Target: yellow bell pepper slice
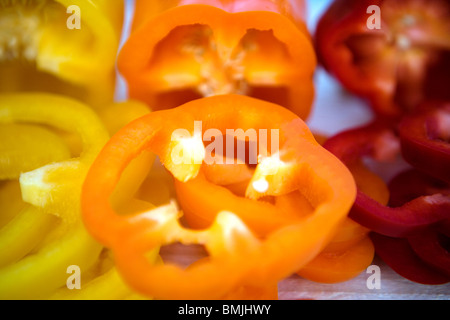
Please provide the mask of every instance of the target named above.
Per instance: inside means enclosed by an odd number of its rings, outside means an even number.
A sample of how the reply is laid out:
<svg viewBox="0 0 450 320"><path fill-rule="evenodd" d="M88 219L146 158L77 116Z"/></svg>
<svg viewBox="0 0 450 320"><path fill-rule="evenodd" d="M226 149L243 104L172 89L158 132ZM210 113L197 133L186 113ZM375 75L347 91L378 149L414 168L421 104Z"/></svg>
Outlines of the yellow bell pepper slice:
<svg viewBox="0 0 450 320"><path fill-rule="evenodd" d="M0 181L0 229L6 225L19 213L27 206L22 200L19 182L15 180L9 181Z"/></svg>
<svg viewBox="0 0 450 320"><path fill-rule="evenodd" d="M90 237L80 219L79 205L81 186L88 168L109 137L108 130L112 134L134 118L149 113L148 107L140 103L124 103L113 105L107 113L109 118L104 114L100 117L89 107L72 99L43 93L0 94L0 128L18 130L19 126L43 125L78 135L83 145L82 151L79 157L71 158L67 146L63 148L65 156L70 159L56 160L32 171L20 174L20 191L13 182L5 182L0 191L0 197L14 194L16 203L22 203L17 195L21 190L24 201L29 203L18 206L2 206L9 211L20 211L16 213L7 213L10 217L0 230L0 299L38 299L51 297L53 299L95 299L103 296L109 299L123 299L140 296L129 289L118 275L113 265L108 272L100 273L92 271L101 259L102 246ZM112 197L112 202L117 204L130 201L136 192L131 186L140 184L148 173L154 160L154 154L144 153L127 168L118 186L117 193L120 197ZM91 273L91 279L87 284L83 284L83 290L67 292L64 286L68 276L67 267L71 265L77 265L83 273L83 280L86 273ZM18 133L27 144L16 147L21 157L14 157L9 159L15 166L31 152L43 152L33 145L33 138L28 135L43 128L36 126ZM46 131L45 134L36 135L37 139L42 138L46 141L34 142L41 147L43 142L51 143L50 135L56 143L55 148L61 148L61 138ZM129 116L120 118L119 115L125 110L129 110ZM8 158L11 154L2 153L0 157ZM155 250L152 254L156 259L159 250Z"/></svg>
<svg viewBox="0 0 450 320"><path fill-rule="evenodd" d="M8 124L0 126L0 180L17 179L21 173L34 170L48 163L59 161L70 158L70 151L59 136L46 129L41 127L22 124Z"/></svg>
<svg viewBox="0 0 450 320"><path fill-rule="evenodd" d="M121 0L39 0L31 1L11 0L0 2L0 74L0 92L41 91L62 94L77 98L93 106L101 106L111 103L114 97L115 75L115 60L120 41L125 3Z"/></svg>
<svg viewBox="0 0 450 320"><path fill-rule="evenodd" d="M0 124L5 125L20 123L32 123L50 126L66 131L77 132L84 144L84 149L80 157L49 164L33 171L21 174L20 182L23 200L32 205L3 228L1 234L3 243L18 241L16 245L2 249L2 257L4 263L16 260L22 256L42 239L49 228L48 214L60 217L61 221L56 232L46 246L41 247L38 251L0 269L0 298L10 299L21 298L39 298L42 294L51 292L63 285L67 277L66 268L72 264L76 264L84 269L89 268L97 259L102 247L87 234L80 220L79 203L82 182L92 161L108 139L108 134L99 118L88 106L69 98L39 93L25 93L0 95Z"/></svg>

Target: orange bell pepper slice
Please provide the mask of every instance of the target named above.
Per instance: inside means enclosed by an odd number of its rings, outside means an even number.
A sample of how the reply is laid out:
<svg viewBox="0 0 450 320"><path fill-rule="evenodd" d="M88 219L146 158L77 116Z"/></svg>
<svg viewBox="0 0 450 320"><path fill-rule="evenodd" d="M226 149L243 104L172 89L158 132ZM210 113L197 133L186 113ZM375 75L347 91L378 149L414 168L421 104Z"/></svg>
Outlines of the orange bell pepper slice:
<svg viewBox="0 0 450 320"><path fill-rule="evenodd" d="M333 252L324 252L319 255L311 262L301 269L298 273L302 277L315 282L326 283L337 283L347 281L357 276L371 264L373 260L375 252L374 245L367 235L363 240L346 250Z"/></svg>
<svg viewBox="0 0 450 320"><path fill-rule="evenodd" d="M262 235L306 218L313 212L320 200L321 191L316 194L310 189L308 183L315 184L315 180L307 181L305 185L296 180L307 171L323 172L323 179L328 179L326 171L336 170L336 175L344 177L351 174L346 169L340 168L340 163L335 165L335 159L316 142L306 125L293 129L285 124L295 120L296 116L290 112L282 113L273 108L264 108L264 104L258 107L251 104L255 111L250 109L240 121L232 119L231 106L227 106L225 111L209 111L206 105L204 110L198 112L199 118L205 118L209 113L226 114L222 117L209 121L223 133L227 127L236 131L240 129L246 132L253 127L279 130L280 140L280 154L285 153L279 160L275 154L261 160L256 170L249 170L244 163L230 164L215 164L209 165L205 162L197 175L188 181L175 179L175 187L180 205L183 209L186 220L192 228L204 228L210 226L218 212L225 210L237 214L255 233ZM243 178L244 195L235 194L223 185ZM260 182L269 184L269 189L261 194L257 189ZM354 184L353 179L338 182ZM301 155L293 154L295 148L295 144ZM272 203L265 199L269 197L275 197ZM298 135L297 139L287 138L291 135ZM223 181L217 184L213 179ZM288 201L295 202L290 207ZM205 131L208 125L203 123Z"/></svg>
<svg viewBox="0 0 450 320"><path fill-rule="evenodd" d="M304 18L305 8L304 1L281 0L277 1L264 0L250 1L207 1L201 0L179 1L157 1L137 0L132 29L131 33L120 54L118 64L119 70L128 82L131 98L142 100L155 109L172 108L197 98L220 94L243 94L279 104L290 109L305 120L310 112L314 96L313 75L317 63L311 40L306 27Z"/></svg>
<svg viewBox="0 0 450 320"><path fill-rule="evenodd" d="M87 229L95 238L114 252L118 270L134 289L149 296L166 299L210 299L219 298L242 287L258 287L262 283L271 284L291 275L315 257L327 245L339 226L346 217L356 196L356 186L350 173L344 165L318 144L304 122L288 110L277 105L244 96L224 95L192 101L178 108L155 112L133 122L118 132L107 144L91 167L83 187L82 197L83 219ZM111 206L110 198L122 173L130 162L145 150L154 152L177 180L187 183L199 175L206 152L203 139L192 130L193 124L199 120L203 121L203 130L214 128L220 130L228 128L280 128L280 157L278 170L272 171L264 159L274 158L266 154L256 168L246 195L255 203L263 196L274 196L286 194L299 190L314 206L313 214L272 228L262 238L252 233L253 225L245 224L238 215L218 206L211 226L201 230L193 230L181 225L178 209L173 203L148 211L120 216ZM203 245L210 257L186 270L172 264L162 265L153 265L146 259L146 251L175 243ZM266 178L268 185L266 192L254 188L253 182ZM182 153L186 162L178 163L173 156ZM178 135L180 128L192 136ZM226 205L227 199L216 198L217 202Z"/></svg>
<svg viewBox="0 0 450 320"><path fill-rule="evenodd" d="M324 283L337 283L347 281L357 276L366 269L372 263L375 253L375 248L369 236L371 230L363 226L349 218L347 218L344 223L340 226L336 234L327 247L313 260L298 272L297 274L309 280ZM377 175L368 169L362 161L356 161L347 164L355 180L358 189L381 204L388 205L390 195L388 187L384 181Z"/></svg>

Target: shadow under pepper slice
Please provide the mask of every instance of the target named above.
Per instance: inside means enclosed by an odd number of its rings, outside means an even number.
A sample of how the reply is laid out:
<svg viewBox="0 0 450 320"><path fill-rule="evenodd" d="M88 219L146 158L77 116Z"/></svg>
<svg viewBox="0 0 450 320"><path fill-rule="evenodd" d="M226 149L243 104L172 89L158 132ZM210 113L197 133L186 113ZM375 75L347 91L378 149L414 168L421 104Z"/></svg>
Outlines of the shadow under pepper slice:
<svg viewBox="0 0 450 320"><path fill-rule="evenodd" d="M358 189L357 198L349 215L352 219L364 226L378 233L393 237L401 237L414 234L433 224L442 222L449 218L450 208L450 199L442 194L427 195L418 197L398 207L390 207L379 203ZM352 164L359 162L363 157L373 157L381 159L393 153L399 153L398 139L388 124L384 124L380 122L376 122L365 127L350 130L337 135L326 142L324 146L351 168Z"/></svg>
<svg viewBox="0 0 450 320"><path fill-rule="evenodd" d="M178 299L212 299L222 297L242 286L257 287L262 283L274 283L292 274L318 254L329 242L337 228L344 220L354 200L355 185L350 173L338 160L317 144L303 121L282 107L244 96L226 95L193 101L178 108L156 112L135 121L118 132L108 143L97 158L90 170L84 184L82 197L83 221L92 235L102 243L113 250L118 269L130 285L138 291L157 298ZM192 230L180 225L178 209L172 204L149 211L121 216L114 211L110 204L109 199L122 172L132 160L144 150L149 150L159 155L162 162L177 180L187 182L197 176L205 156L205 146L200 135L193 134L194 121L203 121L203 129L215 127L220 130L228 127L261 128L268 123L277 123L283 132L289 133L282 137L287 157L281 156L288 167L267 178L269 188L261 194L249 187L248 194L258 199L262 194L273 195L287 193L298 187L307 190L317 203L314 213L302 221L290 223L268 233L262 238L255 236L236 214L226 211L217 212L213 223L206 229ZM184 244L199 244L205 247L209 258L188 269L184 270L172 264L154 266L147 261L145 254L148 250L178 242ZM175 155L181 151L191 163L175 163L173 156L175 150ZM264 176L264 165L258 164L254 176L258 180ZM186 135L171 135L181 128Z"/></svg>
<svg viewBox="0 0 450 320"><path fill-rule="evenodd" d="M153 108L160 109L176 107L184 103L197 98L223 94L241 94L276 103L288 108L304 119L309 115L314 95L313 76L316 65L315 53L304 20L304 1L271 1L267 0L247 1L238 0L228 1L160 1L137 0L132 32L119 55L118 68L128 82L131 98L143 100Z"/></svg>
<svg viewBox="0 0 450 320"><path fill-rule="evenodd" d="M419 1L415 0L335 0L318 23L315 39L319 59L328 71L338 79L347 90L369 100L374 111L381 115L397 117L410 112L424 101L438 99L448 100L450 96L446 85L450 80L450 27L447 22L450 16L450 2L446 0ZM372 26L375 11L367 11L372 6L378 6L380 12L377 17L380 27Z"/></svg>

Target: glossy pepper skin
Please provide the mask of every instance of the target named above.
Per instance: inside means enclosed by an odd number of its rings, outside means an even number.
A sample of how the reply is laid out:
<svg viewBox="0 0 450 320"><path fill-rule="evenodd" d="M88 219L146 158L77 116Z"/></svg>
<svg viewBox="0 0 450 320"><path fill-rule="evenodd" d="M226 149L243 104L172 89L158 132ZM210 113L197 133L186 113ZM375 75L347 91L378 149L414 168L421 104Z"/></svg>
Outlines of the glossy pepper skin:
<svg viewBox="0 0 450 320"><path fill-rule="evenodd" d="M446 103L429 103L423 105L421 109L405 118L399 123L399 133L401 140L402 155L411 165L439 179L450 182L450 104Z"/></svg>
<svg viewBox="0 0 450 320"><path fill-rule="evenodd" d="M431 285L442 284L446 283L450 281L450 255L448 246L450 231L449 225L450 219L445 220L447 221L437 224L432 224L418 233L409 236L398 238L389 237L373 232L372 231L371 238L375 245L376 252L392 269L405 278L414 282ZM415 169L409 169L395 176L389 184L389 189L391 193L390 205L399 206L421 196L440 194L448 197L450 194L450 188L449 184L428 175Z"/></svg>
<svg viewBox="0 0 450 320"><path fill-rule="evenodd" d="M344 87L351 92L367 99L375 112L379 115L387 117L397 117L415 110L423 101L441 99L447 101L450 97L446 85L450 79L450 56L448 50L450 46L450 30L447 21L450 15L450 1L445 0L420 1L416 0L335 0L318 23L315 39L319 59L324 67L341 82ZM380 21L379 30L374 23L374 18ZM380 15L376 17L376 12L373 6L378 6Z"/></svg>
<svg viewBox="0 0 450 320"><path fill-rule="evenodd" d="M338 227L344 220L354 200L355 185L350 174L335 157L326 152L315 140L302 120L280 106L247 97L235 95L224 95L190 102L178 108L156 112L137 120L124 128L113 137L100 154L91 168L83 188L82 202L84 223L96 239L113 250L119 270L130 285L138 291L157 298L174 299L209 299L220 298L242 286L259 286L263 283L271 285L295 272L312 259L327 245ZM177 180L187 182L199 175L203 161L176 165L172 156L174 150L182 151L191 160L204 160L205 147L200 136L171 136L175 129L184 128L192 134L194 120L203 120L204 129L214 127L221 129L230 125L246 128L251 127L262 128L269 117L289 133L282 136L280 145L286 146L282 158L286 166L271 176L266 176L269 183L267 195L286 194L295 189L308 190L311 201L317 205L312 215L267 232L262 239L252 231L253 225L244 223L238 215L226 210L218 211L211 225L199 230L190 229L180 224L180 214L174 203L149 210L120 217L111 207L108 199L127 164L144 150L150 150L160 156L162 162ZM145 256L145 251L177 242L184 244L199 244L204 246L209 255L208 259L199 262L186 270L171 264L157 266L149 264ZM253 178L259 179L265 175L264 165L258 165ZM258 198L262 196L250 187L248 194ZM304 168L298 175L296 169ZM301 177L310 183L301 182ZM236 118L236 112L243 116Z"/></svg>
<svg viewBox="0 0 450 320"><path fill-rule="evenodd" d="M449 282L450 277L441 273L423 261L414 251L407 238L394 238L385 236L375 233L371 234L371 238L375 246L376 254L388 265L396 272L403 277L411 281L422 284L431 285L441 285Z"/></svg>
<svg viewBox="0 0 450 320"><path fill-rule="evenodd" d="M200 0L178 1L155 1L137 0L132 32L119 55L118 68L128 82L131 98L144 101L154 109L163 109L175 107L194 99L218 94L243 94L279 104L291 110L305 120L310 111L314 95L313 81L312 77L316 66L316 59L312 44L304 22L304 1L270 1L266 0L250 1L235 0L231 1Z"/></svg>
<svg viewBox="0 0 450 320"><path fill-rule="evenodd" d="M28 1L12 0L0 2L0 74L0 92L30 92L39 91L64 95L78 99L93 107L103 107L113 102L115 82L115 62L121 34L124 10L124 2L120 0L81 0L76 2L68 0L40 0ZM79 21L79 29L71 29Z"/></svg>
<svg viewBox="0 0 450 320"><path fill-rule="evenodd" d="M378 233L392 237L403 237L416 234L433 224L442 223L449 218L450 210L450 197L439 193L428 195L422 195L407 202L398 207L390 207L378 202L359 189L357 197L349 216L358 223ZM371 157L381 161L388 160L393 156L400 153L399 141L390 124L378 121L367 126L346 131L335 136L328 140L324 146L350 167L356 163L360 162L363 157Z"/></svg>

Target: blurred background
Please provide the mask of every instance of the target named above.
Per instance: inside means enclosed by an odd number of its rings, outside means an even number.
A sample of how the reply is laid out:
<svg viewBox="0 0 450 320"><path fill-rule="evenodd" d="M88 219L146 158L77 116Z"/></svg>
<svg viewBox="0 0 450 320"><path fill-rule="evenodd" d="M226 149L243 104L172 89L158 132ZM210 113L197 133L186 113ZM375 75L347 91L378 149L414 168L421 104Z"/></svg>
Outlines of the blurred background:
<svg viewBox="0 0 450 320"><path fill-rule="evenodd" d="M363 101L346 93L338 83L333 79L319 66L315 75L316 91L316 98L312 113L308 121L309 126L314 131L329 136L333 135L345 129L353 127L369 122L372 118L372 113ZM318 20L331 3L331 0L307 0L308 17L308 24L311 34L314 34L316 24ZM122 45L129 35L130 22L134 11L134 0L126 0L126 23L123 31L122 40ZM127 95L126 85L121 77L119 77L117 87L116 100L121 101L126 99Z"/></svg>

